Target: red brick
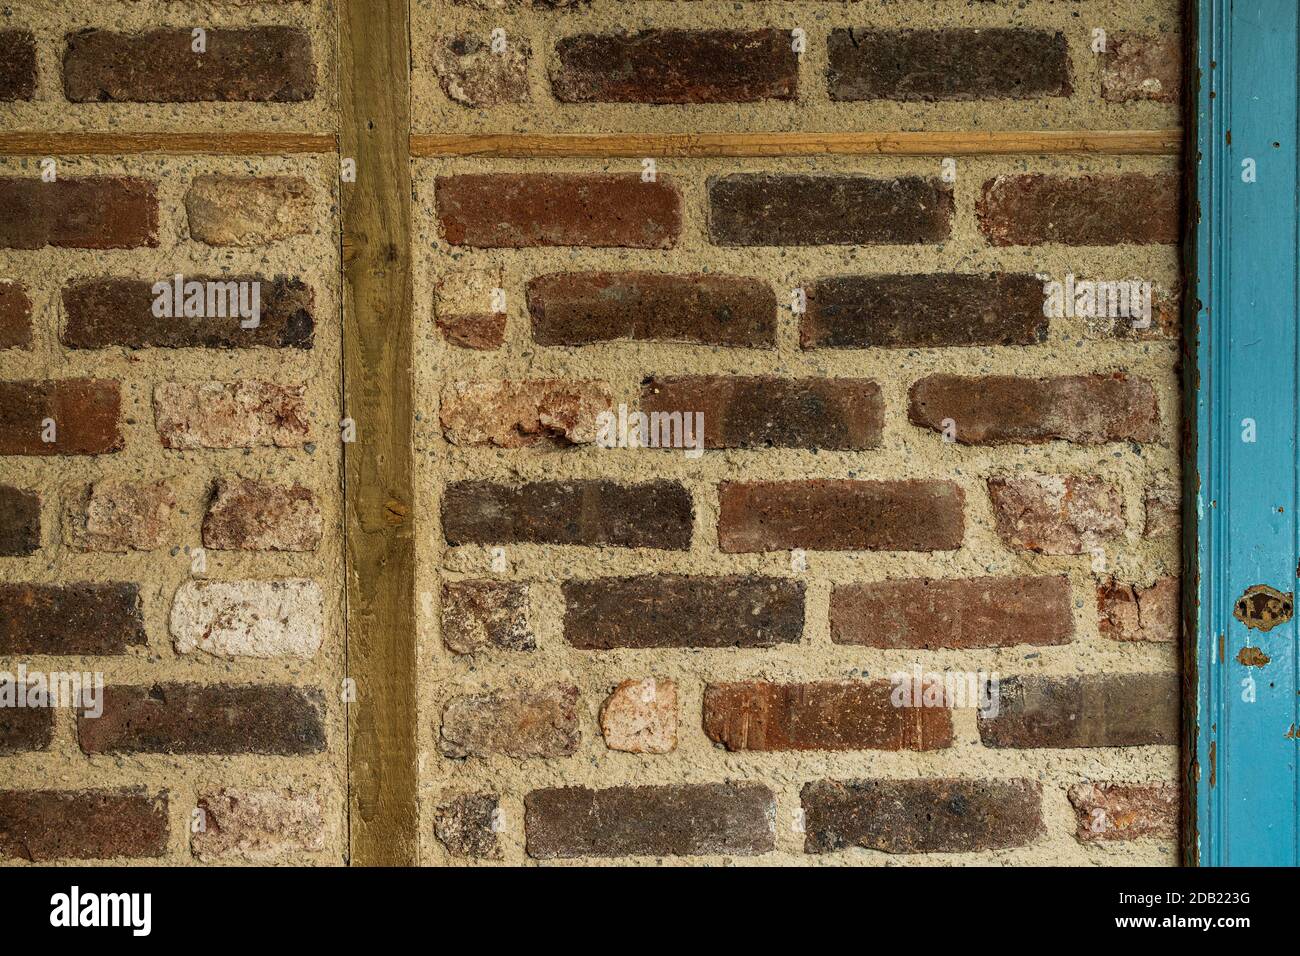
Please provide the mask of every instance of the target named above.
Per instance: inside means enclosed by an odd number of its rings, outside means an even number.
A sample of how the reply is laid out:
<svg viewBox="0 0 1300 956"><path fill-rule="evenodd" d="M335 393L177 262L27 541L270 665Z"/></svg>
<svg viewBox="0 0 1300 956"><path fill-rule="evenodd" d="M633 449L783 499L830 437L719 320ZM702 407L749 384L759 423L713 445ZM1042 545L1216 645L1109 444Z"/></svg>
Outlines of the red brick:
<svg viewBox="0 0 1300 956"><path fill-rule="evenodd" d="M802 348L916 348L1038 344L1046 339L1049 320L1044 316L1042 282L1032 274L839 276L817 280L806 288L807 307L800 330Z"/></svg>
<svg viewBox="0 0 1300 956"><path fill-rule="evenodd" d="M829 617L833 642L882 648L928 649L953 648L959 649L1027 645L1043 646L1069 643L1074 633L1070 582L1064 575L1038 577L898 580L834 586Z"/></svg>
<svg viewBox="0 0 1300 956"><path fill-rule="evenodd" d="M1178 103L1181 95L1181 73L1183 50L1180 36L1176 34L1149 36L1112 32L1107 35L1107 48L1101 59L1102 68L1101 81L1103 99L1109 102L1124 102L1150 100L1165 103Z"/></svg>
<svg viewBox="0 0 1300 956"><path fill-rule="evenodd" d="M654 104L737 103L796 99L798 86L798 56L793 52L790 34L787 30L671 30L651 29L632 34L583 34L564 37L556 43L556 63L550 74L553 93L560 102L650 103Z"/></svg>
<svg viewBox="0 0 1300 956"><path fill-rule="evenodd" d="M831 31L828 40L830 98L836 101L891 100L909 102L1012 100L1068 96L1072 93L1069 49L1063 33L1010 28L881 30L840 28Z"/></svg>
<svg viewBox="0 0 1300 956"><path fill-rule="evenodd" d="M992 245L1001 246L1058 243L1071 246L1134 244L1176 244L1179 240L1179 179L1173 174L1148 175L1136 173L1059 176L1035 173L1005 175L985 182L976 208L981 229Z"/></svg>
<svg viewBox="0 0 1300 956"><path fill-rule="evenodd" d="M649 786L622 786L599 790L577 787L555 788L531 791L525 798L525 822L528 855L536 859L639 856L758 855L774 850L776 801L768 787L755 783L653 785Z"/></svg>
<svg viewBox="0 0 1300 956"><path fill-rule="evenodd" d="M77 349L94 349L118 346L129 348L219 348L226 349L260 347L309 349L314 343L314 295L311 289L297 278L252 275L185 276L185 282L259 282L259 326L242 328L240 315L192 317L158 317L153 314L154 281L172 281L168 276L159 280L99 279L71 283L62 292L66 320L60 339L66 347Z"/></svg>
<svg viewBox="0 0 1300 956"><path fill-rule="evenodd" d="M1040 785L1030 780L980 780L924 779L912 780L815 781L804 785L801 793L805 830L805 853L824 853L857 847L894 854L973 852L1013 848L1030 844L1043 834Z"/></svg>
<svg viewBox="0 0 1300 956"><path fill-rule="evenodd" d="M755 681L706 685L703 703L703 726L708 738L732 751L793 751L898 750L921 751L949 748L953 739L951 712L947 707L899 707L893 703L894 685L888 680L874 681L831 681L797 684L779 684Z"/></svg>
<svg viewBox="0 0 1300 956"><path fill-rule="evenodd" d="M0 584L0 655L110 655L124 653L129 647L145 645L146 641L139 585L112 583L85 583L66 585L23 583L19 584Z"/></svg>
<svg viewBox="0 0 1300 956"><path fill-rule="evenodd" d="M639 174L563 173L485 173L437 177L435 200L443 237L449 244L489 248L520 248L546 246L615 247L665 249L674 247L682 227L682 199L675 185L665 176L654 182L643 182Z"/></svg>
<svg viewBox="0 0 1300 956"><path fill-rule="evenodd" d="M988 486L998 535L1007 546L1045 554L1068 555L1086 553L1118 536L1125 528L1121 495L1117 487L1097 476L1044 474L1017 478L1005 477L988 479Z"/></svg>
<svg viewBox="0 0 1300 956"><path fill-rule="evenodd" d="M673 751L677 745L677 686L672 680L651 677L623 680L605 700L600 711L601 732L607 747L612 750L635 753L663 754Z"/></svg>
<svg viewBox="0 0 1300 956"><path fill-rule="evenodd" d="M0 485L0 557L18 557L34 554L41 547L41 524L40 520L41 502L38 493L7 485Z"/></svg>
<svg viewBox="0 0 1300 956"><path fill-rule="evenodd" d="M32 340L32 329L31 320L32 304L24 286L16 282L0 281L0 349L19 348L29 348Z"/></svg>
<svg viewBox="0 0 1300 956"><path fill-rule="evenodd" d="M450 343L458 347L480 350L491 350L499 348L504 342L507 320L506 313L495 313L485 312L477 314L460 314L448 316L439 316L436 321L437 326Z"/></svg>
<svg viewBox="0 0 1300 956"><path fill-rule="evenodd" d="M949 434L960 444L1043 443L1054 439L1093 445L1116 441L1152 442L1158 437L1159 413L1155 392L1149 382L1116 373L1039 378L1004 376L978 376L932 375L918 381L910 389L909 418L913 424ZM946 432L945 420L951 420L953 431Z"/></svg>
<svg viewBox="0 0 1300 956"><path fill-rule="evenodd" d="M758 279L708 274L676 275L630 272L551 273L531 280L527 287L527 302L532 319L534 340L540 345L580 345L616 340L685 342L707 345L771 348L775 345L777 300L769 284Z"/></svg>
<svg viewBox="0 0 1300 956"><path fill-rule="evenodd" d="M981 740L985 746L999 748L1050 748L1121 747L1147 745L1178 745L1180 684L1176 674L1096 674L1072 677L1012 676L999 681L996 712L977 717Z"/></svg>
<svg viewBox="0 0 1300 956"><path fill-rule="evenodd" d="M523 688L480 695L466 695L453 698L443 710L438 749L446 756L456 758L501 754L518 759L563 757L575 754L581 741L577 712L579 690L575 687L554 682L537 688Z"/></svg>
<svg viewBox="0 0 1300 956"><path fill-rule="evenodd" d="M950 236L955 206L952 189L936 178L914 177L879 179L857 175L758 173L740 173L709 179L709 238L715 244L725 246L792 246L941 243Z"/></svg>
<svg viewBox="0 0 1300 956"><path fill-rule="evenodd" d="M0 31L0 102L27 101L33 99L37 81L37 61L35 35L29 30L8 29Z"/></svg>
<svg viewBox="0 0 1300 956"><path fill-rule="evenodd" d="M108 686L103 689L103 715L96 719L79 713L77 723L81 749L87 754L125 753L306 755L325 750L325 699L321 690L283 685L208 685L172 683L147 686Z"/></svg>
<svg viewBox="0 0 1300 956"><path fill-rule="evenodd" d="M440 420L446 439L457 446L488 445L505 448L527 447L542 444L558 445L591 443L596 439L598 414L611 408L613 400L608 384L599 381L547 378L518 380L453 382L444 390L440 405Z"/></svg>
<svg viewBox="0 0 1300 956"><path fill-rule="evenodd" d="M884 417L884 404L879 386L871 380L818 378L792 379L770 376L703 376L653 378L643 384L640 411L703 415L703 439L705 448L821 448L837 450L867 450L879 445Z"/></svg>
<svg viewBox="0 0 1300 956"><path fill-rule="evenodd" d="M240 380L231 382L159 382L154 389L155 423L163 447L173 449L262 447L295 447L303 445L310 436L310 419L305 398L305 386L280 384L258 380Z"/></svg>
<svg viewBox="0 0 1300 956"><path fill-rule="evenodd" d="M143 788L120 790L57 791L53 790L0 790L0 858L19 859L37 863L61 860L99 860L121 858L156 858L165 855L168 839L168 796L166 792L150 796Z"/></svg>
<svg viewBox="0 0 1300 956"><path fill-rule="evenodd" d="M1158 579L1148 587L1120 583L1112 579L1099 585L1097 595L1100 634L1104 637L1119 641L1177 642L1181 622L1180 581L1177 576L1167 576Z"/></svg>
<svg viewBox="0 0 1300 956"><path fill-rule="evenodd" d="M218 479L202 523L202 539L205 547L220 550L252 550L315 551L319 545L323 529L322 510L314 492L299 484L278 484L238 478Z"/></svg>
<svg viewBox="0 0 1300 956"><path fill-rule="evenodd" d="M786 579L739 576L695 577L667 575L648 576L564 581L563 588L565 604L564 632L567 643L582 649L701 647L764 647L800 641L804 620L804 584Z"/></svg>
<svg viewBox="0 0 1300 956"><path fill-rule="evenodd" d="M39 249L46 246L71 248L108 249L156 246L159 217L155 183L140 179L112 177L61 178L48 184L35 177L0 177L0 248Z"/></svg>
<svg viewBox="0 0 1300 956"><path fill-rule="evenodd" d="M688 491L677 482L663 481L626 485L607 480L537 481L515 486L484 481L455 482L447 486L442 505L442 524L449 545L522 543L584 545L681 550L689 549L693 520L693 505Z"/></svg>
<svg viewBox="0 0 1300 956"><path fill-rule="evenodd" d="M944 481L861 481L823 479L806 481L725 482L720 485L719 546L724 553L800 549L833 551L866 550L909 551L943 551L960 549L964 534L964 495L959 485Z"/></svg>
<svg viewBox="0 0 1300 956"><path fill-rule="evenodd" d="M1178 835L1179 813L1179 792L1175 785L1157 784L1084 783L1069 787L1068 796L1077 817L1076 839L1081 843L1123 841L1147 838L1174 840Z"/></svg>
<svg viewBox="0 0 1300 956"><path fill-rule="evenodd" d="M176 535L171 523L178 504L168 481L97 481L81 490L68 490L64 519L64 534L66 542L75 549L85 551L125 552L131 550L151 550L166 546Z"/></svg>
<svg viewBox="0 0 1300 956"><path fill-rule="evenodd" d="M54 722L54 710L50 708L22 708L0 707L0 756L30 751L46 751L53 740Z"/></svg>
<svg viewBox="0 0 1300 956"><path fill-rule="evenodd" d="M95 455L116 452L123 447L124 441L119 425L121 399L119 382L90 379L63 379L57 380L0 382L0 455ZM54 442L42 441L47 418L55 424Z"/></svg>
<svg viewBox="0 0 1300 956"><path fill-rule="evenodd" d="M63 63L64 93L70 102L129 102L168 103L221 101L260 102L298 102L312 99L317 89L311 39L304 30L284 25L234 29L207 27L206 52L193 51L191 28L153 30L139 33L123 33L91 28L67 35Z"/></svg>

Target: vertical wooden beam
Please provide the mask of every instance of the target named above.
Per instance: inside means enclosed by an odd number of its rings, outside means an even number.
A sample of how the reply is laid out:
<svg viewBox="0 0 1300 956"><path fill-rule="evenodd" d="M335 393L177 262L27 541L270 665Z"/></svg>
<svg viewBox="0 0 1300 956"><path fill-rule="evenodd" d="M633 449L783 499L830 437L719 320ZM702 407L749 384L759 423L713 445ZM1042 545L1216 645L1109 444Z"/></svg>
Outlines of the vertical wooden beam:
<svg viewBox="0 0 1300 956"><path fill-rule="evenodd" d="M355 701L349 705L349 845L352 865L415 865L418 855L414 589L414 546L411 522L412 482L412 324L409 50L408 0L339 0L340 158L355 160L355 182L341 182L343 286L343 350L344 414L355 422L356 441L344 444L347 670L355 685Z"/></svg>

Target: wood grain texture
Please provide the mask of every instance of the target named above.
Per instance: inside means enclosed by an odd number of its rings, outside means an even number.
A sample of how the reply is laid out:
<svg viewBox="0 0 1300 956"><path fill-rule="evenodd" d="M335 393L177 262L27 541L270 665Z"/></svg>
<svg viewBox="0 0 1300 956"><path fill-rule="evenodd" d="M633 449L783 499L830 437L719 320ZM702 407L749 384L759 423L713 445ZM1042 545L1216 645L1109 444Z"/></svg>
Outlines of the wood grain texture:
<svg viewBox="0 0 1300 956"><path fill-rule="evenodd" d="M356 442L344 444L347 667L356 687L356 701L349 706L349 856L352 865L415 865L418 861L416 662L414 606L414 543L412 525L412 322L410 124L408 11L406 0L344 0L340 4L341 156L356 160L356 181L340 183L342 207L344 414L356 422Z"/></svg>
<svg viewBox="0 0 1300 956"><path fill-rule="evenodd" d="M337 150L337 136L327 133L226 132L189 133L145 132L132 133L99 131L14 131L0 133L0 155L37 155L41 156L159 154L269 155L327 153Z"/></svg>

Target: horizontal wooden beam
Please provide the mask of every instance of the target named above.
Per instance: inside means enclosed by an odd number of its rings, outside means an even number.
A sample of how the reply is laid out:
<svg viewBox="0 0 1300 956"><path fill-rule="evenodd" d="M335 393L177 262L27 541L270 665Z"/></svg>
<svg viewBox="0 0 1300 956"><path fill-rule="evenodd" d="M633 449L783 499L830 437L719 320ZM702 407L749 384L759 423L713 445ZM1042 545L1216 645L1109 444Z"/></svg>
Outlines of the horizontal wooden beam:
<svg viewBox="0 0 1300 956"><path fill-rule="evenodd" d="M411 136L411 154L418 157L447 157L470 156L509 158L588 157L760 157L836 155L1121 154L1178 155L1183 135L1180 129L1157 130L929 132L847 132L531 134L419 134Z"/></svg>
<svg viewBox="0 0 1300 956"><path fill-rule="evenodd" d="M63 132L49 131L0 132L0 155L37 155L42 156L156 154L270 155L285 154L330 153L337 151L337 140L334 134L270 132L217 132L195 133L75 131Z"/></svg>

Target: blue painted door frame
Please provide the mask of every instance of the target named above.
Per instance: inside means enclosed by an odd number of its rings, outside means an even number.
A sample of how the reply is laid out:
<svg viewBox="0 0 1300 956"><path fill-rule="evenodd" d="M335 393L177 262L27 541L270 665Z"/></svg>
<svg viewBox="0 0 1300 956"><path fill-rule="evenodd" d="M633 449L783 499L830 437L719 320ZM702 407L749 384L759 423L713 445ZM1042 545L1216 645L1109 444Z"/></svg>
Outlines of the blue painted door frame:
<svg viewBox="0 0 1300 956"><path fill-rule="evenodd" d="M1188 275L1194 280L1185 360L1187 413L1196 453L1185 458L1185 759L1188 812L1185 816L1185 861L1202 865L1298 865L1298 705L1296 623L1290 616L1298 571L1297 396L1297 52L1298 0L1196 0L1197 72L1189 85L1195 96L1193 175L1196 200L1189 211Z"/></svg>

